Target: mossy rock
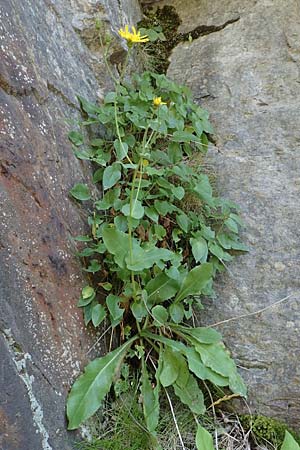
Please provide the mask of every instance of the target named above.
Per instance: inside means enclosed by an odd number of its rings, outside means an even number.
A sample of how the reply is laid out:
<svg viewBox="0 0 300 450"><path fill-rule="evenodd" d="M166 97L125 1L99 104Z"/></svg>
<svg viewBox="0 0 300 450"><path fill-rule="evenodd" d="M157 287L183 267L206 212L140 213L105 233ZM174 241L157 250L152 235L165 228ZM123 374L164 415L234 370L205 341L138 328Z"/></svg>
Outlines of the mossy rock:
<svg viewBox="0 0 300 450"><path fill-rule="evenodd" d="M247 431L251 430L256 439L260 443L264 443L268 442L275 446L275 448L280 448L283 442L285 435L285 431L289 431L298 443L300 442L300 436L293 431L288 428L286 424L276 419L265 416L259 415L240 415L240 421L244 429Z"/></svg>

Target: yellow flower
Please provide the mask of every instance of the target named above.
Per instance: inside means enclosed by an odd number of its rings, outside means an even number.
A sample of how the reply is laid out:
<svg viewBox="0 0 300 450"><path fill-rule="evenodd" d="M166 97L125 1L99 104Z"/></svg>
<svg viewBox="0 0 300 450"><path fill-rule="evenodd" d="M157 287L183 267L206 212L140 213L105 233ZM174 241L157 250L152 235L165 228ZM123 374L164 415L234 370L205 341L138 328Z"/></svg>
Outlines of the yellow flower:
<svg viewBox="0 0 300 450"><path fill-rule="evenodd" d="M149 39L147 35L143 36L142 37L140 31L137 32L135 27L133 25L132 28L132 32L129 31L129 27L127 24L124 29L121 28L118 32L121 37L125 39L129 45L136 43L144 43L149 41Z"/></svg>
<svg viewBox="0 0 300 450"><path fill-rule="evenodd" d="M167 104L167 103L162 101L161 97L155 97L154 99L153 97L153 102L154 106L159 106L163 104Z"/></svg>

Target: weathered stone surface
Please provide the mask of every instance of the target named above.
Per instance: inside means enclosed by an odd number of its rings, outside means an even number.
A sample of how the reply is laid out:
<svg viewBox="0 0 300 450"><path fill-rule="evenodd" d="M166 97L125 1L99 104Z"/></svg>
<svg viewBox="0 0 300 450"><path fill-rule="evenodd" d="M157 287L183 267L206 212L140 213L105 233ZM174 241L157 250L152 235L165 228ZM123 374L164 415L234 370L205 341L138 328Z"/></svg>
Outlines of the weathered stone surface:
<svg viewBox="0 0 300 450"><path fill-rule="evenodd" d="M84 181L92 169L74 158L67 136L69 128L66 119L77 120L80 114L76 94L95 101L108 88L107 75L101 62L95 66L95 55L72 25L74 17L79 14L90 14L91 18L102 14L106 21L106 29L116 30L128 20L133 22L139 19L137 1L95 1L8 0L1 3L1 66L0 89L1 105L0 196L1 200L0 223L0 258L1 262L0 283L0 328L1 332L0 367L0 447L6 450L69 450L74 436L66 434L65 413L65 397L71 383L87 359L87 353L95 339L87 333L76 303L84 281L79 262L75 256L76 249L70 237L84 231L85 213L67 194L74 183ZM101 66L101 72L95 69Z"/></svg>
<svg viewBox="0 0 300 450"><path fill-rule="evenodd" d="M288 300L259 314L230 321L219 327L236 358L250 387L249 402L251 410L278 417L299 428L300 406L300 312L299 308L300 290L299 277L300 243L300 109L300 13L298 0L266 0L257 1L223 0L191 0L187 8L185 1L178 0L173 2L183 20L181 31L189 31L200 25L219 25L238 15L240 19L222 30L179 45L172 53L169 76L191 87L197 100L209 110L218 136L218 151L212 150L210 156L216 168L220 192L240 204L247 227L243 237L250 247L250 252L229 265L228 270L218 281L217 298L213 304L209 300L205 314L205 323L213 323L262 309L288 296Z"/></svg>

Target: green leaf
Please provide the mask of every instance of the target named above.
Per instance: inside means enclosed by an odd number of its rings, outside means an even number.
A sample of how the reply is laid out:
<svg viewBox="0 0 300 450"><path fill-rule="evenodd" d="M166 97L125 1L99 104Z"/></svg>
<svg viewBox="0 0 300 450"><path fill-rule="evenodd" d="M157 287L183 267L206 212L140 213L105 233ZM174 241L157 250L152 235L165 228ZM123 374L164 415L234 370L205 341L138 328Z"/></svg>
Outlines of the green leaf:
<svg viewBox="0 0 300 450"><path fill-rule="evenodd" d="M157 341L162 343L170 347L174 350L183 353L185 352L187 347L181 342L177 341L152 333L149 332L145 330L140 333L141 336L146 337L153 340L155 342Z"/></svg>
<svg viewBox="0 0 300 450"><path fill-rule="evenodd" d="M230 261L232 260L232 256L229 253L225 252L224 251L216 242L210 242L208 248L209 246L209 251L220 260L223 261Z"/></svg>
<svg viewBox="0 0 300 450"><path fill-rule="evenodd" d="M101 112L101 108L88 101L82 97L81 96L77 96L78 99L83 110L90 115L96 115L96 114Z"/></svg>
<svg viewBox="0 0 300 450"><path fill-rule="evenodd" d="M213 371L209 368L204 365L202 361L199 353L193 348L188 347L185 352L185 356L187 357L188 364L190 371L196 375L198 379L211 381L214 384L218 386L229 386L229 379L220 375Z"/></svg>
<svg viewBox="0 0 300 450"><path fill-rule="evenodd" d="M300 450L300 447L292 435L286 430L285 433L285 437L282 445L280 450Z"/></svg>
<svg viewBox="0 0 300 450"><path fill-rule="evenodd" d="M178 187L173 187L172 192L175 197L179 200L182 200L185 194L185 189L180 186L176 186Z"/></svg>
<svg viewBox="0 0 300 450"><path fill-rule="evenodd" d="M184 306L180 303L174 303L169 307L169 311L171 318L176 324L181 323L184 317Z"/></svg>
<svg viewBox="0 0 300 450"><path fill-rule="evenodd" d="M150 218L152 220L157 223L159 218L159 214L157 212L154 208L155 207L145 207L145 212L146 216Z"/></svg>
<svg viewBox="0 0 300 450"><path fill-rule="evenodd" d="M99 304L96 304L92 309L92 322L94 326L95 327L96 327L105 319L106 315L106 311L103 305Z"/></svg>
<svg viewBox="0 0 300 450"><path fill-rule="evenodd" d="M192 412L196 414L203 414L206 410L204 402L204 397L202 392L199 387L197 381L190 373L186 383L179 384L177 380L173 386L175 394L179 397L182 402L189 407Z"/></svg>
<svg viewBox="0 0 300 450"><path fill-rule="evenodd" d="M194 327L196 328L180 326L181 325L174 327L175 330L179 330L195 339L198 343L212 344L220 342L222 338L221 334L212 328L206 327Z"/></svg>
<svg viewBox="0 0 300 450"><path fill-rule="evenodd" d="M84 141L83 138L82 134L76 131L71 131L68 135L69 138L72 143L76 146L78 146L82 145Z"/></svg>
<svg viewBox="0 0 300 450"><path fill-rule="evenodd" d="M144 249L136 244L133 246L132 259L129 254L125 259L128 269L134 271L141 271L145 269L150 268L156 263L157 265L161 261L169 261L173 258L173 253L166 249L154 247Z"/></svg>
<svg viewBox="0 0 300 450"><path fill-rule="evenodd" d="M167 214L173 210L173 206L169 203L166 201L161 201L155 200L154 204L155 208L160 215L162 216L166 216Z"/></svg>
<svg viewBox="0 0 300 450"><path fill-rule="evenodd" d="M110 312L111 324L114 327L118 325L122 319L125 310L124 309L119 307L119 304L121 300L122 302L122 298L119 297L112 294L109 294L106 298L106 302L109 312Z"/></svg>
<svg viewBox="0 0 300 450"><path fill-rule="evenodd" d="M81 201L85 201L90 199L91 197L88 186L84 184L80 183L78 184L77 184L70 190L70 194L76 199Z"/></svg>
<svg viewBox="0 0 300 450"><path fill-rule="evenodd" d="M82 295L80 298L77 305L79 307L83 307L88 305L92 302L96 295L96 294L93 290L93 293L88 297L83 298Z"/></svg>
<svg viewBox="0 0 300 450"><path fill-rule="evenodd" d="M103 399L109 391L115 375L123 360L129 348L136 337L134 337L120 347L101 358L96 359L87 365L84 372L75 382L68 397L67 406L67 414L69 422L68 429L71 430L78 428L81 423L93 415L99 408Z"/></svg>
<svg viewBox="0 0 300 450"><path fill-rule="evenodd" d="M87 272L94 273L100 270L101 268L101 264L96 259L92 259L87 269L82 269Z"/></svg>
<svg viewBox="0 0 300 450"><path fill-rule="evenodd" d="M89 242L93 240L90 236L84 235L80 235L78 236L77 236L73 238L75 241L84 242Z"/></svg>
<svg viewBox="0 0 300 450"><path fill-rule="evenodd" d="M93 287L89 286L85 286L82 290L82 294L81 294L83 299L86 299L90 297L94 294L94 290Z"/></svg>
<svg viewBox="0 0 300 450"><path fill-rule="evenodd" d="M115 140L114 143L114 147L116 151L117 158L120 162L121 161L125 158L128 153L128 145L126 142L118 141L120 140Z"/></svg>
<svg viewBox="0 0 300 450"><path fill-rule="evenodd" d="M157 276L149 281L145 288L152 303L162 302L169 299L174 296L177 292L179 288L179 284L176 280L169 278L166 274L162 273Z"/></svg>
<svg viewBox="0 0 300 450"><path fill-rule="evenodd" d="M227 218L229 219L225 220L224 224L226 225L228 229L234 233L238 234L238 226L236 222L231 218Z"/></svg>
<svg viewBox="0 0 300 450"><path fill-rule="evenodd" d="M130 204L125 204L122 208L121 210L122 212L125 216L129 216L136 219L141 219L144 215L144 208L139 200L135 200L137 201L133 202L132 209L130 212Z"/></svg>
<svg viewBox="0 0 300 450"><path fill-rule="evenodd" d="M186 233L188 232L188 230L190 222L188 217L186 214L182 213L183 214L178 214L176 215L176 219L177 223L182 230Z"/></svg>
<svg viewBox="0 0 300 450"><path fill-rule="evenodd" d="M196 436L196 444L197 450L214 450L213 439L210 433L204 428L200 425L198 425Z"/></svg>
<svg viewBox="0 0 300 450"><path fill-rule="evenodd" d="M147 316L148 314L147 308L146 307L143 301L134 301L136 302L132 303L130 307L133 314L135 318L138 322L141 322L143 318Z"/></svg>
<svg viewBox="0 0 300 450"><path fill-rule="evenodd" d="M189 132L183 131L175 131L172 137L172 141L175 142L187 142L185 143L194 142L200 142L198 137L193 134Z"/></svg>
<svg viewBox="0 0 300 450"><path fill-rule="evenodd" d="M245 397L247 392L246 386L237 371L236 365L226 349L223 344L219 343L220 344L196 344L195 347L196 350L200 355L204 365L210 368L215 372L225 377L229 378L229 386L233 392L237 393Z"/></svg>
<svg viewBox="0 0 300 450"><path fill-rule="evenodd" d="M157 427L159 419L159 385L153 388L151 383L149 377L145 364L143 364L142 377L142 382L141 391L143 402L143 410L147 428L150 433L154 433Z"/></svg>
<svg viewBox="0 0 300 450"><path fill-rule="evenodd" d="M199 180L194 188L194 192L198 194L199 197L211 207L215 207L215 203L213 197L213 193L211 185L209 179L207 175L201 174L198 178Z"/></svg>
<svg viewBox="0 0 300 450"><path fill-rule="evenodd" d="M115 163L110 166L106 167L103 174L103 189L106 190L112 187L113 186L120 180L121 176L120 165L116 163Z"/></svg>
<svg viewBox="0 0 300 450"><path fill-rule="evenodd" d="M239 241L237 237L235 235L234 238L233 238L224 233L220 233L217 235L217 239L221 246L225 249L232 249L242 251L249 251L249 249L246 245Z"/></svg>
<svg viewBox="0 0 300 450"><path fill-rule="evenodd" d="M125 233L116 229L115 227L105 226L102 231L102 235L104 243L108 251L115 256L115 261L121 268L125 268L125 257L129 250L129 239L128 234Z"/></svg>
<svg viewBox="0 0 300 450"><path fill-rule="evenodd" d="M174 352L170 347L166 346L164 349L162 356L162 367L159 378L162 386L167 387L173 384L176 380L178 376L179 372L180 362L181 362L180 355L182 359L182 356L178 352Z"/></svg>
<svg viewBox="0 0 300 450"><path fill-rule="evenodd" d="M152 309L151 313L155 320L154 323L155 326L161 326L165 324L167 322L168 318L168 312L166 308L160 305L158 305L153 308Z"/></svg>
<svg viewBox="0 0 300 450"><path fill-rule="evenodd" d="M190 295L200 294L203 288L204 288L211 278L213 273L213 265L209 263L205 263L196 267L189 272L184 279L181 287L175 299L175 302L179 302L184 299Z"/></svg>
<svg viewBox="0 0 300 450"><path fill-rule="evenodd" d="M192 238L190 239L190 243L192 248L192 252L195 260L197 262L203 263L207 261L208 252L208 248L206 240L203 237L199 236L200 237Z"/></svg>

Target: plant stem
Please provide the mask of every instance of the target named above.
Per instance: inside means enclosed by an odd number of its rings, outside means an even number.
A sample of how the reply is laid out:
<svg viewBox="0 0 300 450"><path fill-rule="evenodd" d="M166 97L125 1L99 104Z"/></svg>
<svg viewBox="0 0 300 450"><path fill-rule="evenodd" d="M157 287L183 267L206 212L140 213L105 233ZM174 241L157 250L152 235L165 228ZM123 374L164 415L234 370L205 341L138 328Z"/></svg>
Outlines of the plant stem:
<svg viewBox="0 0 300 450"><path fill-rule="evenodd" d="M169 395L166 388L164 388L164 390L168 400L170 408L174 422L179 438L181 445L183 450L186 450L179 427L177 421L174 411L170 396Z"/></svg>

